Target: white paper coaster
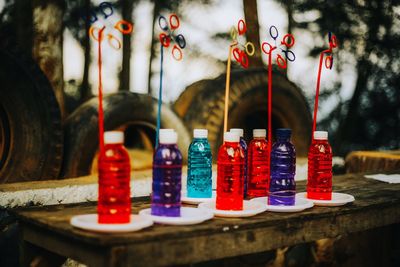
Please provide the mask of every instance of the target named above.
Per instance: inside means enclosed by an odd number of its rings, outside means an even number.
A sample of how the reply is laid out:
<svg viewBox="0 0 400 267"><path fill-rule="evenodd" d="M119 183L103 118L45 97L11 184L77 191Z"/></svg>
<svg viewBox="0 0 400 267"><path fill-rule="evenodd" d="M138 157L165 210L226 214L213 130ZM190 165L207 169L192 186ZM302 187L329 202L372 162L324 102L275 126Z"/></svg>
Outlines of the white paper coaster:
<svg viewBox="0 0 400 267"><path fill-rule="evenodd" d="M151 215L151 209L145 209L140 211L139 214L155 222L155 223L173 225L189 225L198 224L210 219L214 217L211 212L191 207L181 207L181 217L175 217L159 216Z"/></svg>
<svg viewBox="0 0 400 267"><path fill-rule="evenodd" d="M199 208L202 209L210 211L216 216L223 217L248 217L256 215L265 211L266 211L266 206L261 203L257 202L253 202L245 200L244 202L243 200L243 210L238 211L232 210L220 210L216 209L216 203L217 202L213 201L206 202L199 204Z"/></svg>
<svg viewBox="0 0 400 267"><path fill-rule="evenodd" d="M212 191L212 197L210 198L197 198L187 197L187 192L182 192L181 199L181 200L183 203L192 204L196 204L196 205L201 203L215 200L216 196L216 192L214 191Z"/></svg>
<svg viewBox="0 0 400 267"><path fill-rule="evenodd" d="M154 224L152 221L142 216L130 214L132 220L128 223L118 224L102 224L98 223L98 214L85 214L81 215L73 216L70 220L70 224L75 227L86 230L98 232L109 233L117 233L126 232L137 231L150 226Z"/></svg>
<svg viewBox="0 0 400 267"><path fill-rule="evenodd" d="M278 212L298 212L313 207L314 205L312 201L305 199L296 197L295 201L295 205L290 206L278 205L268 205L268 197L257 197L259 198L254 198L249 201L259 202L267 206L267 211Z"/></svg>
<svg viewBox="0 0 400 267"><path fill-rule="evenodd" d="M306 192L296 193L296 197L310 200L311 201L317 206L341 206L354 201L355 200L354 196L353 196L349 194L332 192L332 199L330 200L321 200L311 199L307 198L307 194Z"/></svg>

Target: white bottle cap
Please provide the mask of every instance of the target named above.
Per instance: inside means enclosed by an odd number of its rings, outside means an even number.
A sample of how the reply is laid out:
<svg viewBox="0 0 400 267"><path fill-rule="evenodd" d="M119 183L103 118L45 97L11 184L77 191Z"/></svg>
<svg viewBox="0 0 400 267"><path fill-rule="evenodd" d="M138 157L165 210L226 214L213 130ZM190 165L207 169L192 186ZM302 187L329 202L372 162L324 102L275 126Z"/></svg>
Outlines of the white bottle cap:
<svg viewBox="0 0 400 267"><path fill-rule="evenodd" d="M208 136L208 130L206 129L194 129L193 134L195 139L196 138L207 138Z"/></svg>
<svg viewBox="0 0 400 267"><path fill-rule="evenodd" d="M244 133L244 130L239 128L232 128L231 127L230 132L236 133L236 134L240 136L238 137L243 137Z"/></svg>
<svg viewBox="0 0 400 267"><path fill-rule="evenodd" d="M265 138L266 136L266 129L253 129L253 137L256 138Z"/></svg>
<svg viewBox="0 0 400 267"><path fill-rule="evenodd" d="M231 132L225 132L224 135L224 142L239 142L240 138L240 136L235 133Z"/></svg>
<svg viewBox="0 0 400 267"><path fill-rule="evenodd" d="M171 128L168 128L164 129L160 129L160 133L161 131L166 132L175 132L175 130Z"/></svg>
<svg viewBox="0 0 400 267"><path fill-rule="evenodd" d="M124 141L124 133L121 131L108 131L104 132L104 143L107 144L122 144Z"/></svg>
<svg viewBox="0 0 400 267"><path fill-rule="evenodd" d="M315 131L314 134L314 139L317 140L327 140L328 138L328 132L326 131Z"/></svg>
<svg viewBox="0 0 400 267"><path fill-rule="evenodd" d="M176 144L177 142L178 137L176 132L172 129L160 129L159 136L159 142L162 144Z"/></svg>

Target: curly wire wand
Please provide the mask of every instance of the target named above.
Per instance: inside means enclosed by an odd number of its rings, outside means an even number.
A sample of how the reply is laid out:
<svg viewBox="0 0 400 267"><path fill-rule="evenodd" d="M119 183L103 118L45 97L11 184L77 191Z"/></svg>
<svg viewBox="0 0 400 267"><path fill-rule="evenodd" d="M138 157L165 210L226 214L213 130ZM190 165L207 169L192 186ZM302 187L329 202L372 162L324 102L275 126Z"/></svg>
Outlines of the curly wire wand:
<svg viewBox="0 0 400 267"><path fill-rule="evenodd" d="M103 32L105 28L105 26L99 30L98 33L98 118L99 140L99 147L101 155L104 151L104 115L102 102L103 98L102 89L102 55L101 44L103 36Z"/></svg>
<svg viewBox="0 0 400 267"><path fill-rule="evenodd" d="M268 143L268 153L270 154L272 149L272 53L273 49L272 47L269 54L268 52L268 105L267 109L268 115L268 135L267 139ZM268 167L270 164L270 156L268 158Z"/></svg>
<svg viewBox="0 0 400 267"><path fill-rule="evenodd" d="M156 138L155 144L155 148L157 148L159 143L159 132L161 125L161 117L162 99L162 92L163 74L163 49L164 47L161 41L161 48L160 55L161 53L160 60L160 76L159 91L158 104L157 119Z"/></svg>
<svg viewBox="0 0 400 267"><path fill-rule="evenodd" d="M320 87L320 83L322 68L323 59L324 55L324 53L323 51L320 55L319 67L317 77L316 91L314 107L313 117L312 136L312 141L313 139L313 133L315 132L316 128L317 113L318 109L318 104Z"/></svg>
<svg viewBox="0 0 400 267"><path fill-rule="evenodd" d="M231 55L233 47L236 45L236 42L234 42L230 45L229 49L229 53L227 61L227 67L226 80L225 93L224 112L224 133L227 132L228 116L229 100L230 82L231 62Z"/></svg>
<svg viewBox="0 0 400 267"><path fill-rule="evenodd" d="M319 66L318 70L316 87L316 91L313 116L312 135L311 133L312 138L311 141L315 140L314 139L314 133L316 130L316 124L317 118L318 106L320 87L320 82L322 70L323 61L325 53L326 54L331 54L326 58L325 67L328 69L332 69L333 65L333 58L332 54L333 48L337 48L337 43L336 36L329 32L329 49L323 50L320 54Z"/></svg>

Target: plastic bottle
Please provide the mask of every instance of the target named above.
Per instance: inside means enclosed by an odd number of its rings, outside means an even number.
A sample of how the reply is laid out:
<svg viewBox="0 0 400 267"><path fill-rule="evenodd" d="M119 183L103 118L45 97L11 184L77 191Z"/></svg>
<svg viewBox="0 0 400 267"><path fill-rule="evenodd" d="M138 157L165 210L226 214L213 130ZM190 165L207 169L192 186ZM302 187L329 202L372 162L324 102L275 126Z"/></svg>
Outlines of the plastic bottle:
<svg viewBox="0 0 400 267"><path fill-rule="evenodd" d="M245 157L244 170L244 197L248 196L247 195L248 174L248 169L247 171L248 165L248 161L247 157L248 151L248 146L244 138L244 130L240 128L232 128L231 127L230 132L236 133L240 137L240 141L239 142L242 149Z"/></svg>
<svg viewBox="0 0 400 267"><path fill-rule="evenodd" d="M244 183L243 179L244 175L244 155L239 143L239 136L231 132L226 132L224 135L224 143L219 149L217 161L217 187L216 208L220 210L243 210L243 197Z"/></svg>
<svg viewBox="0 0 400 267"><path fill-rule="evenodd" d="M308 157L308 172L307 193L307 197L311 199L327 200L331 200L332 194L332 151L331 147L328 142L328 132L324 131L315 131L313 140L309 150Z"/></svg>
<svg viewBox="0 0 400 267"><path fill-rule="evenodd" d="M131 166L128 152L123 145L124 139L123 132L114 131L110 131L104 133L104 153L99 153L98 164L99 181L98 194L98 205L97 209L98 213L98 222L110 224L115 223L129 223L130 221L131 208L130 189L130 180Z"/></svg>
<svg viewBox="0 0 400 267"><path fill-rule="evenodd" d="M207 141L208 131L205 129L195 129L193 133L195 137L189 147L188 154L188 166L187 189L187 196L194 198L212 198L212 158L211 149L208 140Z"/></svg>
<svg viewBox="0 0 400 267"><path fill-rule="evenodd" d="M159 216L176 217L180 217L181 200L182 156L180 151L177 146L177 133L170 129L161 129L159 133L159 145L156 150L153 157L153 174L151 208L151 214Z"/></svg>
<svg viewBox="0 0 400 267"><path fill-rule="evenodd" d="M253 140L249 143L248 152L248 176L247 195L252 198L257 197L263 197L268 195L270 173L268 145L266 138L266 129L253 129Z"/></svg>
<svg viewBox="0 0 400 267"><path fill-rule="evenodd" d="M289 129L277 129L276 133L277 141L273 144L271 152L271 174L269 190L268 205L294 205L295 203L296 186L294 178L296 166L296 154L294 145L290 142L291 130Z"/></svg>

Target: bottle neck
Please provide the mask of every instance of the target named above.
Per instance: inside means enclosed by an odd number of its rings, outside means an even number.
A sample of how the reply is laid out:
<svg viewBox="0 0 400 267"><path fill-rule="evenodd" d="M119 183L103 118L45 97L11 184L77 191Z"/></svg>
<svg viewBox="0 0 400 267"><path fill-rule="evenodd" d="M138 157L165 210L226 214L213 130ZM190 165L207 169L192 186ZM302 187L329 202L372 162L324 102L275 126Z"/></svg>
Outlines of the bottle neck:
<svg viewBox="0 0 400 267"><path fill-rule="evenodd" d="M232 142L224 141L224 144L228 146L238 146L239 144L239 142Z"/></svg>
<svg viewBox="0 0 400 267"><path fill-rule="evenodd" d="M193 139L193 140L198 141L207 141L207 138L201 137L196 137L194 138Z"/></svg>
<svg viewBox="0 0 400 267"><path fill-rule="evenodd" d="M103 144L106 146L123 146L123 143L105 143L107 144Z"/></svg>
<svg viewBox="0 0 400 267"><path fill-rule="evenodd" d="M166 144L164 143L160 143L158 147L174 147L178 145L175 143Z"/></svg>
<svg viewBox="0 0 400 267"><path fill-rule="evenodd" d="M328 143L328 140L326 139L314 139L313 142L318 143Z"/></svg>
<svg viewBox="0 0 400 267"><path fill-rule="evenodd" d="M290 137L277 137L277 142L290 142Z"/></svg>

